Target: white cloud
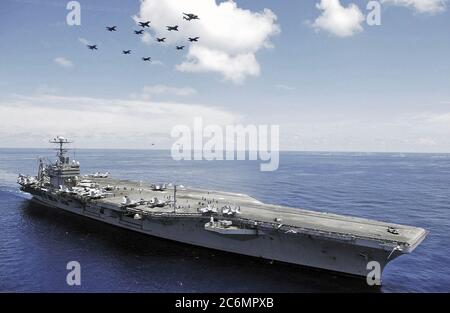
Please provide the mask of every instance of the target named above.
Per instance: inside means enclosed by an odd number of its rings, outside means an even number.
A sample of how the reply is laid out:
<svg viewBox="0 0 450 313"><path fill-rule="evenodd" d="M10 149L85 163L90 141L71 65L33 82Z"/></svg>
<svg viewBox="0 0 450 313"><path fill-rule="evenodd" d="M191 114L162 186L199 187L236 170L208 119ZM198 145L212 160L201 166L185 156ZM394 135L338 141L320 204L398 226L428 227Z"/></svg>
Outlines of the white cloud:
<svg viewBox="0 0 450 313"><path fill-rule="evenodd" d="M176 67L179 71L188 72L211 72L209 71L219 72L223 75L225 79L238 83L242 83L248 75L257 76L260 74L260 66L257 61L254 53L242 53L235 56L232 56L226 52L201 46L192 46L189 50L186 61Z"/></svg>
<svg viewBox="0 0 450 313"><path fill-rule="evenodd" d="M242 82L249 76L259 76L260 68L255 55L261 49L270 47L270 37L279 33L280 29L276 22L276 16L272 11L265 9L261 12L255 12L239 8L235 2L230 0L218 3L214 0L191 1L179 0L148 0L141 3L139 15L134 20L151 20L152 29L158 37L167 37L167 44L188 44L187 37L200 37L199 41L191 45L185 61L176 67L179 71L198 72L216 72L222 74L225 79L238 83ZM194 13L200 16L200 20L187 21L182 18L182 12ZM165 27L169 25L179 25L179 31L169 33ZM152 37L146 36L143 40L151 42Z"/></svg>
<svg viewBox="0 0 450 313"><path fill-rule="evenodd" d="M275 119L280 127L280 146L281 150L369 151L450 152L450 114L448 110L436 112L430 111L401 114L379 114L357 113L353 115L343 111L338 113L331 111L324 115L323 110L303 111L297 114L291 110L282 117L276 117L275 111L270 117L244 116L228 110L201 104L188 104L172 101L171 102L83 97L72 97L53 94L33 94L28 96L18 95L7 98L0 98L0 146L45 147L47 143L46 139L59 134L74 139L78 148L142 148L149 147L151 142L156 142L157 148L170 148L174 141L170 136L171 127L179 124L192 125L193 119L198 116L202 117L205 125L213 123L222 126L232 124L271 124Z"/></svg>
<svg viewBox="0 0 450 313"><path fill-rule="evenodd" d="M78 38L78 41L81 43L85 45L88 45L89 43L89 41L87 39L83 38Z"/></svg>
<svg viewBox="0 0 450 313"><path fill-rule="evenodd" d="M294 149L316 151L342 151L393 152L397 151L408 152L450 152L450 143L448 139L450 132L450 113L425 113L418 115L408 113L404 114L358 114L353 116L349 114L338 114L331 112L324 117L322 109L312 112L299 114L291 113L292 121L280 124L280 145L282 150Z"/></svg>
<svg viewBox="0 0 450 313"><path fill-rule="evenodd" d="M450 130L450 113L442 113L440 114L433 114L426 116L425 121L431 123L438 123L447 124L449 127Z"/></svg>
<svg viewBox="0 0 450 313"><path fill-rule="evenodd" d="M73 67L73 62L68 59L64 57L58 57L53 60L54 62L62 67L66 68L70 68Z"/></svg>
<svg viewBox="0 0 450 313"><path fill-rule="evenodd" d="M181 88L164 85L158 84L159 85L145 86L142 90L142 91L138 96L134 96L135 98L146 99L150 99L154 96L161 95L166 95L185 96L189 96L193 95L197 93L197 90L191 87L181 87Z"/></svg>
<svg viewBox="0 0 450 313"><path fill-rule="evenodd" d="M433 138L422 137L417 139L417 144L423 146L435 146L436 144L436 140Z"/></svg>
<svg viewBox="0 0 450 313"><path fill-rule="evenodd" d="M58 89L54 87L50 86L46 84L41 84L43 85L39 85L35 90L35 93L38 94L54 94L58 92Z"/></svg>
<svg viewBox="0 0 450 313"><path fill-rule="evenodd" d="M292 91L296 89L295 87L283 84L278 84L274 86L276 87L276 88L280 90L287 91Z"/></svg>
<svg viewBox="0 0 450 313"><path fill-rule="evenodd" d="M150 64L151 63L153 65L161 66L165 66L165 65L162 61L158 60L151 60Z"/></svg>
<svg viewBox="0 0 450 313"><path fill-rule="evenodd" d="M144 33L141 37L141 41L146 44L149 45L153 44L155 43L155 39L150 33L146 32L144 32Z"/></svg>
<svg viewBox="0 0 450 313"><path fill-rule="evenodd" d="M36 136L29 137L21 134L38 134L40 138L61 134L76 138L84 137L79 146L137 148L143 148L143 142L150 142L156 137L165 139L165 148L170 147L174 140L170 135L172 127L179 124L191 125L195 117L202 117L205 123L223 125L238 123L242 119L240 115L222 109L200 104L188 104L173 102L162 102L138 100L93 98L89 97L74 97L45 94L35 94L30 96L16 95L7 99L0 99L0 146L9 146L13 145L32 146L36 145L34 141L27 142L28 138L36 139Z"/></svg>
<svg viewBox="0 0 450 313"><path fill-rule="evenodd" d="M323 30L339 37L349 37L364 30L361 24L362 24L365 18L358 6L352 3L346 7L342 6L339 0L321 0L316 6L318 9L323 11L321 15L313 22L312 27L318 30Z"/></svg>
<svg viewBox="0 0 450 313"><path fill-rule="evenodd" d="M440 13L445 11L446 9L447 0L382 0L382 3L396 6L400 6L404 7L413 8L416 12L421 13L435 14Z"/></svg>

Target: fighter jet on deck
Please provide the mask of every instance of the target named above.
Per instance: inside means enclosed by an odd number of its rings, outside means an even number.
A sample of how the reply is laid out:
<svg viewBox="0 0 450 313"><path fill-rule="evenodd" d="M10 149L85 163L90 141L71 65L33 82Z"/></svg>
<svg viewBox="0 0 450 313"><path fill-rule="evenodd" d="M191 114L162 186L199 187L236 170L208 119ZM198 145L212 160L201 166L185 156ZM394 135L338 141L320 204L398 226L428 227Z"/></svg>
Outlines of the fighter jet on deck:
<svg viewBox="0 0 450 313"><path fill-rule="evenodd" d="M111 32L114 31L116 31L117 26L113 26L111 27L106 27L107 30Z"/></svg>
<svg viewBox="0 0 450 313"><path fill-rule="evenodd" d="M150 27L150 21L146 21L148 22L139 22L139 24L142 28L149 27Z"/></svg>
<svg viewBox="0 0 450 313"><path fill-rule="evenodd" d="M143 57L142 60L145 61L151 61L151 57Z"/></svg>
<svg viewBox="0 0 450 313"><path fill-rule="evenodd" d="M130 54L131 52L131 50L123 50L122 53L125 54Z"/></svg>
<svg viewBox="0 0 450 313"><path fill-rule="evenodd" d="M91 50L98 50L97 47L97 45L87 45L87 47Z"/></svg>
<svg viewBox="0 0 450 313"><path fill-rule="evenodd" d="M165 42L166 38L164 37L162 38L157 38L155 39L159 42Z"/></svg>
<svg viewBox="0 0 450 313"><path fill-rule="evenodd" d="M166 26L168 31L178 31L178 25L174 25L176 26Z"/></svg>
<svg viewBox="0 0 450 313"><path fill-rule="evenodd" d="M195 20L195 19L199 19L199 17L197 15L189 13L184 13L182 14L186 16L183 16L183 20L184 19L188 21Z"/></svg>
<svg viewBox="0 0 450 313"><path fill-rule="evenodd" d="M192 37L194 38L190 37L189 36L189 41L192 42L197 42L200 37Z"/></svg>
<svg viewBox="0 0 450 313"><path fill-rule="evenodd" d="M138 30L140 31L135 30L134 32L136 35L143 34L144 30Z"/></svg>
<svg viewBox="0 0 450 313"><path fill-rule="evenodd" d="M183 50L185 46L176 46L176 49L179 50Z"/></svg>

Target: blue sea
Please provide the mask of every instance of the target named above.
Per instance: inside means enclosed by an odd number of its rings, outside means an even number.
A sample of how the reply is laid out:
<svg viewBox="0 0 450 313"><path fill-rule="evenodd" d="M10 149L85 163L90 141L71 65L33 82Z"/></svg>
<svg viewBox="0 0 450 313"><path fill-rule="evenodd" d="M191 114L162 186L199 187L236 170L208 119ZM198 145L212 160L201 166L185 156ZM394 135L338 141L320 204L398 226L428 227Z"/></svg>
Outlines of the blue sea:
<svg viewBox="0 0 450 313"><path fill-rule="evenodd" d="M0 291L25 292L298 292L450 292L450 154L350 153L309 153L281 152L279 170L272 172L260 172L257 161L173 161L168 151L106 150L76 150L75 158L80 161L84 173L109 171L113 177L153 182L172 182L189 186L246 193L264 202L375 219L426 228L430 233L423 243L411 254L402 256L390 263L384 271L382 288L368 287L364 281L327 272L252 258L181 244L120 229L78 216L30 203L29 196L20 192L16 183L17 173L36 174L38 157L55 158L54 151L33 149L0 149ZM74 260L81 264L81 286L66 285L67 263Z"/></svg>

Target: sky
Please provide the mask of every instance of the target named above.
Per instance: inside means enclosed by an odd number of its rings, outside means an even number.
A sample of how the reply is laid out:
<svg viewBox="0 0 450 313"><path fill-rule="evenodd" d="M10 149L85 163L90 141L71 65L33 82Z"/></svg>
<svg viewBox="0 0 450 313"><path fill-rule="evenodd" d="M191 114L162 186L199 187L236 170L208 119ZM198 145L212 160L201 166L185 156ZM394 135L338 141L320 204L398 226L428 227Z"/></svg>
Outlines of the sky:
<svg viewBox="0 0 450 313"><path fill-rule="evenodd" d="M232 1L204 0L148 0L144 1L98 0L80 0L81 25L67 25L67 1L47 0L1 0L0 8L0 147L48 147L48 139L60 134L75 140L77 148L170 148L175 140L169 135L175 125L192 126L195 117L202 117L205 125L279 125L281 150L395 152L450 152L450 2L446 0L382 0L378 1L348 0L258 0ZM141 28L135 23L150 19L151 25L142 36L132 32ZM199 14L200 20L187 21L182 19L182 12ZM379 25L373 25L373 6L380 6ZM179 25L179 32L167 32L166 25ZM200 36L199 42L189 43L186 38ZM105 27L117 25L117 32L108 32ZM97 44L98 50L89 50L85 44ZM166 43L157 43L155 37L166 37ZM123 55L122 50L132 49L131 55ZM184 50L176 50L175 45L185 45ZM153 59L150 63L141 60L148 56Z"/></svg>

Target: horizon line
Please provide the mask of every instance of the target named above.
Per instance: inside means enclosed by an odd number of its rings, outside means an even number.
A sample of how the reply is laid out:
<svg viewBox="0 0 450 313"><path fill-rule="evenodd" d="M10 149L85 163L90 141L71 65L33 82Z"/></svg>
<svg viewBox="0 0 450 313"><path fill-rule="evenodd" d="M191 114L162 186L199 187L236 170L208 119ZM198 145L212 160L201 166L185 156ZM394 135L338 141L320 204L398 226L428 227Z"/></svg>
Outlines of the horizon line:
<svg viewBox="0 0 450 313"><path fill-rule="evenodd" d="M420 151L422 152L414 151L373 151L351 150L307 150L309 149L301 150L291 150L281 149L277 152L288 152L321 153L346 153L383 154L390 154L394 153L401 154L450 154L450 151L446 152L434 152ZM149 148L88 148L68 148L68 150L108 150L141 151L171 151L170 148L159 149ZM0 149L19 149L24 150L28 149L37 150L53 150L56 148L46 147L1 147L0 145ZM234 152L240 152L245 151L246 153L251 152L259 152L254 150L234 150ZM226 150L218 150L218 152L226 152ZM189 151L193 152L198 150L189 149ZM275 150L269 151L270 152L275 152Z"/></svg>

